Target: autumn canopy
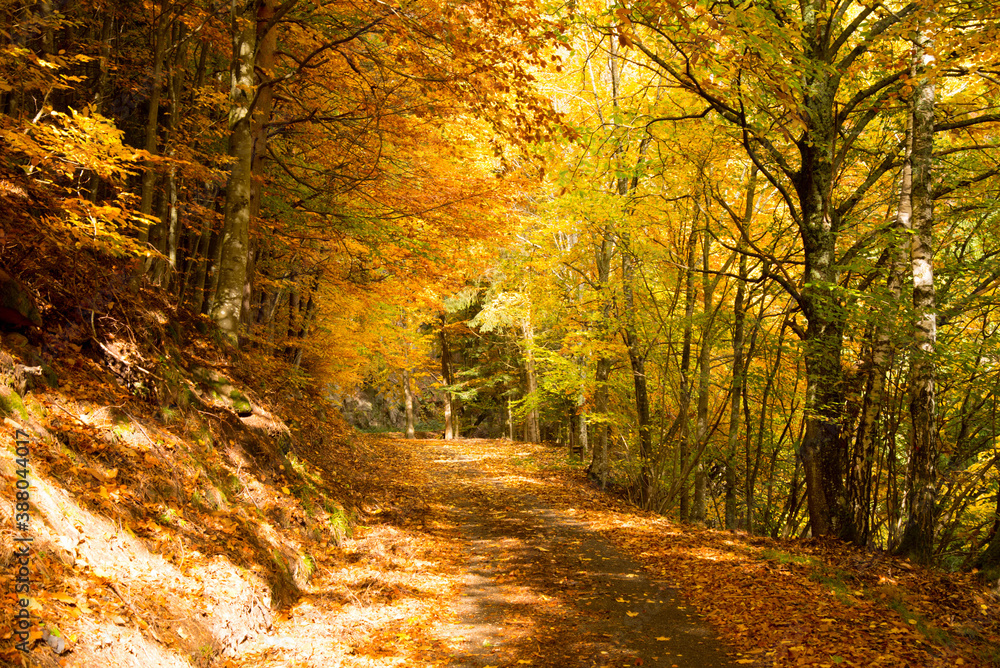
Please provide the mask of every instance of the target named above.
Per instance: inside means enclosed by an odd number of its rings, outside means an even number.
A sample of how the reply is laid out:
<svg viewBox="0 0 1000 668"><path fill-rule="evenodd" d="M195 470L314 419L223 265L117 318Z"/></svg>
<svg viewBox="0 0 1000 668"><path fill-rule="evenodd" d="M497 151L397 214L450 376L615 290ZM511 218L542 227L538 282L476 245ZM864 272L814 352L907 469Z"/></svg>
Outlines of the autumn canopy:
<svg viewBox="0 0 1000 668"><path fill-rule="evenodd" d="M954 568L1000 568L1000 485L997 404L1000 387L1000 213L1000 16L991 2L862 2L846 0L568 2L415 0L407 2L96 0L27 2L0 0L0 271L39 311L30 317L3 303L5 327L96 329L121 296L154 292L230 345L265 352L286 363L291 384L313 380L364 428L558 442L584 460L593 479L646 507L686 521L774 536L830 536ZM35 286L32 276L57 265L67 275L62 291Z"/></svg>

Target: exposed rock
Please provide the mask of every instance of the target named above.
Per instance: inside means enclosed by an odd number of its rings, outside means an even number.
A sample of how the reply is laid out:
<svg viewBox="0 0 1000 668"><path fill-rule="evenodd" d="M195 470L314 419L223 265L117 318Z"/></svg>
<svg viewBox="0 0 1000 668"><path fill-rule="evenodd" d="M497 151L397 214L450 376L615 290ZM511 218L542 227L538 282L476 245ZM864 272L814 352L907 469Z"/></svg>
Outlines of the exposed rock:
<svg viewBox="0 0 1000 668"><path fill-rule="evenodd" d="M229 379L214 370L201 367L197 367L192 370L192 374L207 393L210 399L224 404L234 411L239 417L248 417L253 414L252 405L245 395L234 387Z"/></svg>
<svg viewBox="0 0 1000 668"><path fill-rule="evenodd" d="M12 416L24 420L28 419L27 411L19 394L12 389L6 386L0 386L0 416Z"/></svg>
<svg viewBox="0 0 1000 668"><path fill-rule="evenodd" d="M8 333L3 338L3 343L6 348L14 353L21 361L14 358L5 351L0 352L0 382L12 387L22 396L28 391L36 389L42 386L42 378L49 387L56 387L58 383L58 377L54 370L44 360L34 347L30 345L26 337L16 333Z"/></svg>

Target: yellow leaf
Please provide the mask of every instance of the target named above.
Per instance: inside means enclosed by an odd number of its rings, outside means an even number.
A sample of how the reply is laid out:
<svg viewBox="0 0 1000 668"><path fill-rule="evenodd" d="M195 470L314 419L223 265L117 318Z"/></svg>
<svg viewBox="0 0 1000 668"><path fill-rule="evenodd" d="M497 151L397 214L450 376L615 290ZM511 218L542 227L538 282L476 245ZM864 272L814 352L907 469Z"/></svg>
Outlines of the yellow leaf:
<svg viewBox="0 0 1000 668"><path fill-rule="evenodd" d="M51 599L58 601L68 604L75 604L77 600L73 597L63 593L55 593L50 595Z"/></svg>
<svg viewBox="0 0 1000 668"><path fill-rule="evenodd" d="M629 617L633 617L638 616L639 613L637 612L627 611L626 613Z"/></svg>
<svg viewBox="0 0 1000 668"><path fill-rule="evenodd" d="M658 641L669 641L670 639L670 637L661 637L663 636L655 638Z"/></svg>
<svg viewBox="0 0 1000 668"><path fill-rule="evenodd" d="M281 489L284 494L286 494L286 495L291 493L288 487L282 487Z"/></svg>

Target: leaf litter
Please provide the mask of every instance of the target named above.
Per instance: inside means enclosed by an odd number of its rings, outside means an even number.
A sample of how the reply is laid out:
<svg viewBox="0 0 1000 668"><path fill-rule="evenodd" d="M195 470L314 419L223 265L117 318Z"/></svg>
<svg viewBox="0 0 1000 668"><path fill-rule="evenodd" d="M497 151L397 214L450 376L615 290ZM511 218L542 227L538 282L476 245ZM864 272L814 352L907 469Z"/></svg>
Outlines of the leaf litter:
<svg viewBox="0 0 1000 668"><path fill-rule="evenodd" d="M603 594L586 575L593 564L609 558L573 553L586 539L577 534L563 535L547 521L546 512L596 532L641 563L645 573L626 573L616 581L666 582L681 593L675 603L680 612L702 614L730 650L732 665L781 666L997 666L997 592L970 575L927 571L899 559L830 542L802 540L784 541L677 524L598 491L585 478L581 467L567 465L564 453L547 446L491 440L415 441L384 439L370 443L369 478L377 481L354 536L345 542L342 557L325 562L306 597L231 666L467 666L644 665L673 666L686 659L699 666L698 658L669 650L674 635L656 634L647 639L661 649L644 657L620 647L610 615L603 620L605 634L587 628L586 609ZM624 623L637 618L664 590L607 594ZM475 475L441 474L441 467L475 466ZM542 561L576 554L551 568L541 568Z"/></svg>

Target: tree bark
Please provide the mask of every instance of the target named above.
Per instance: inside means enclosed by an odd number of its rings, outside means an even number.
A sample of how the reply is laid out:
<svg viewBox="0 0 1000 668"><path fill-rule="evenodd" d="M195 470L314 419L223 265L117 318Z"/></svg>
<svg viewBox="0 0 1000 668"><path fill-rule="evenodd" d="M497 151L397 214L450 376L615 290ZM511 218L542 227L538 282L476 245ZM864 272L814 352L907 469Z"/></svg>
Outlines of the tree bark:
<svg viewBox="0 0 1000 668"><path fill-rule="evenodd" d="M910 407L912 435L909 472L908 519L898 550L921 563L929 563L932 558L936 516L938 447L936 439L935 353L937 324L937 313L933 271L934 248L933 243L933 199L930 191L933 156L933 140L935 88L928 72L933 62L930 39L923 33L914 38L913 61L913 76L916 81L912 104L913 149L911 154L912 184L911 194L913 223L910 244L910 251L913 279L913 305L916 318L911 365L911 390Z"/></svg>
<svg viewBox="0 0 1000 668"><path fill-rule="evenodd" d="M235 159L228 179L217 286L210 315L225 338L236 345L239 330L249 250L249 237L251 217L253 140L251 122L251 103L253 98L257 7L253 0L247 0L245 4L233 3L230 21L233 43L229 121L231 154Z"/></svg>
<svg viewBox="0 0 1000 668"><path fill-rule="evenodd" d="M161 249L166 257L165 261L155 261L154 280L161 285L168 285L177 272L178 249L181 233L181 224L178 206L178 176L176 163L171 163L167 172L166 195L166 219L159 224L165 226L164 242ZM183 112L183 81L185 69L182 65L186 51L183 39L185 29L182 23L177 25L173 42L181 44L176 48L170 63L168 77L168 87L170 95L170 113L167 136L165 142L170 158L175 156L174 146L180 126L180 117Z"/></svg>
<svg viewBox="0 0 1000 668"><path fill-rule="evenodd" d="M629 357L632 373L639 434L639 457L640 463L638 501L641 507L649 508L653 500L653 480L651 470L653 454L649 403L645 365L645 357L641 351L636 320L636 309L634 295L635 269L635 260L628 233L623 231L618 235L622 240L622 256L624 315L623 334Z"/></svg>
<svg viewBox="0 0 1000 668"><path fill-rule="evenodd" d="M406 422L405 429L405 435L407 439L415 439L415 421L414 396L411 373L408 368L403 368L403 384Z"/></svg>
<svg viewBox="0 0 1000 668"><path fill-rule="evenodd" d="M585 383L587 374L587 364L585 356L580 356L577 361L581 383L581 388L577 397L576 406L577 404L578 441L581 461L586 461L590 454L590 447L588 435L588 431L586 407L586 396L583 387Z"/></svg>
<svg viewBox="0 0 1000 668"><path fill-rule="evenodd" d="M906 231L911 228L911 167L912 121L907 128L908 135L906 159L900 176L900 194L894 226L895 235L892 242L887 279L887 298L876 317L873 327L869 365L853 452L847 478L848 523L841 535L845 540L864 546L870 542L875 488L873 478L873 468L876 456L877 423L881 415L887 375L894 355L891 333L897 324L898 306L902 289L904 272L909 253L909 237Z"/></svg>
<svg viewBox="0 0 1000 668"><path fill-rule="evenodd" d="M1000 489L998 489L995 498L995 519L987 541L986 548L977 558L973 564L975 568L991 571L990 576L995 577L996 570L1000 569Z"/></svg>
<svg viewBox="0 0 1000 668"><path fill-rule="evenodd" d="M163 68L171 19L167 4L163 3L160 7L160 13L155 24L153 62L153 69L145 132L144 149L150 154L155 156L158 152L158 130L159 108L163 85ZM156 167L151 161L145 161L141 186L140 213L148 217L152 214L156 179ZM148 225L140 231L139 240L143 243L149 240L150 229Z"/></svg>
<svg viewBox="0 0 1000 668"><path fill-rule="evenodd" d="M691 401L692 387L690 376L691 358L693 334L693 321L695 298L694 276L697 259L697 217L692 223L692 228L688 241L688 254L685 272L685 306L684 329L680 367L681 385L681 404L678 415L683 424L680 442L679 461L679 470L682 477L686 475L688 460L692 447L692 432L688 413ZM679 505L679 518L683 523L690 519L690 500L687 479L682 479L677 482L680 490Z"/></svg>
<svg viewBox="0 0 1000 668"><path fill-rule="evenodd" d="M449 345L445 331L446 315L441 315L441 327L439 335L442 352L441 360L442 378L446 387L443 391L444 407L444 440L454 440L457 435L454 425L453 415L452 394L449 388L454 383Z"/></svg>
<svg viewBox="0 0 1000 668"><path fill-rule="evenodd" d="M525 369L527 386L528 410L525 416L525 428L524 437L525 441L533 443L540 442L539 414L537 406L537 396L538 390L533 348L534 344L533 330L529 314L522 322L522 332L525 350Z"/></svg>
<svg viewBox="0 0 1000 668"><path fill-rule="evenodd" d="M744 362L743 358L746 286L748 273L746 249L746 235L741 231L736 250L740 255L736 294L734 300L734 319L732 343L733 355L732 380L730 395L731 402L725 477L725 529L732 531L736 529L737 474L735 464L741 425L741 416L740 405L745 382ZM740 230L746 230L753 215L756 186L757 170L755 166L751 166L746 189L746 201Z"/></svg>
<svg viewBox="0 0 1000 668"><path fill-rule="evenodd" d="M588 475L599 483L602 489L606 487L609 470L609 426L608 421L609 393L608 382L613 361L603 348L599 353L596 361L593 417L596 423L596 429L591 462L588 468ZM601 244L595 255L600 321L597 325L602 339L606 337L610 327L611 309L611 296L609 292L610 269L615 246L614 232L609 225L603 229Z"/></svg>
<svg viewBox="0 0 1000 668"><path fill-rule="evenodd" d="M833 158L836 133L834 118L834 98L840 79L822 70L807 79L804 107L812 126L797 143L801 165L794 182L800 205L800 234L803 244L805 263L805 285L800 294L800 299L808 324L805 334L804 349L807 382L806 399L806 428L800 452L805 477L812 534L816 536L836 535L840 532L844 505L843 489L844 445L840 430L840 419L844 397L841 360L846 313L839 293L839 272L836 262L836 244L841 222L831 199L831 185L834 180ZM818 49L823 45L812 35L823 28L817 3L808 2L804 29L814 42L811 46Z"/></svg>
<svg viewBox="0 0 1000 668"><path fill-rule="evenodd" d="M252 173L258 175L263 173L264 156L267 151L267 124L272 120L274 101L274 85L271 81L275 73L275 54L277 47L277 29L272 26L268 30L269 22L274 18L277 5L276 0L260 0L257 16L256 38L258 46L256 56L256 67L264 83L259 88L257 102L253 111L252 131L253 139ZM250 206L252 219L259 217L261 202L261 180L253 179Z"/></svg>
<svg viewBox="0 0 1000 668"><path fill-rule="evenodd" d="M704 451L708 437L708 412L711 353L711 332L713 321L713 307L714 283L709 273L711 237L707 232L703 234L702 253L702 287L704 303L701 343L699 350L699 381L696 419L697 423L696 451ZM695 492L691 519L696 522L704 522L707 515L707 478L703 464L700 460L695 467Z"/></svg>

